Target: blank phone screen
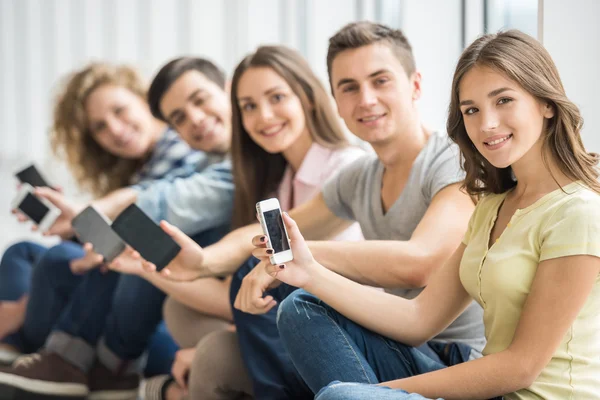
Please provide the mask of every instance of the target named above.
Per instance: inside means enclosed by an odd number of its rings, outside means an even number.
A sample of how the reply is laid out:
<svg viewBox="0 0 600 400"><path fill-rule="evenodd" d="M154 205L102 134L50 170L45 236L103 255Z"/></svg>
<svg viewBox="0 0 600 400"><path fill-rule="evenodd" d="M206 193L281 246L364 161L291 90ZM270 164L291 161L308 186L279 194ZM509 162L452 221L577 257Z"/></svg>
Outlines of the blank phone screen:
<svg viewBox="0 0 600 400"><path fill-rule="evenodd" d="M49 208L45 206L42 202L33 195L31 193L27 193L23 201L19 204L18 208L37 224L40 224L43 219L49 211Z"/></svg>
<svg viewBox="0 0 600 400"><path fill-rule="evenodd" d="M276 253L282 252L290 249L289 243L286 235L280 209L275 209L263 213L269 236L271 245Z"/></svg>

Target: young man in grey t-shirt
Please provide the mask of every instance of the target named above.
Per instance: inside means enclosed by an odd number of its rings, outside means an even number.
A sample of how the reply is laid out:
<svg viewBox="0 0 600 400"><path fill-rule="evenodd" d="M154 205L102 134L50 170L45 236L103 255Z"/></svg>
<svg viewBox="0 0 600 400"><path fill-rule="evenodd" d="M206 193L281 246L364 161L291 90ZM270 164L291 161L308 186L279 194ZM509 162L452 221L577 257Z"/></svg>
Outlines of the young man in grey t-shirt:
<svg viewBox="0 0 600 400"><path fill-rule="evenodd" d="M314 200L290 212L305 237L315 258L325 267L352 280L410 297L416 294L459 245L473 208L470 198L459 190L463 176L458 165L458 150L444 134L432 133L422 125L416 104L421 94L421 76L415 67L411 47L401 32L379 25L365 22L348 25L329 40L328 67L331 87L341 116L352 133L372 146L376 153L355 162L331 180ZM277 304L294 289L286 285L271 289L276 283L261 264L255 269L256 260L248 262L238 269L253 251L255 245L264 245L259 236L250 244L248 239L261 233L260 225L256 224L235 230L215 245L202 250L178 232L174 236L184 249L163 274L180 280L234 273L231 292L235 305L234 315L242 357L253 381L255 398L268 399L306 398L311 395L297 376L281 342L275 324ZM484 346L481 310L473 306L438 339L467 343L477 351ZM367 241L359 243L324 241L344 229L354 221L359 221ZM268 249L260 248L253 254L263 257Z"/></svg>

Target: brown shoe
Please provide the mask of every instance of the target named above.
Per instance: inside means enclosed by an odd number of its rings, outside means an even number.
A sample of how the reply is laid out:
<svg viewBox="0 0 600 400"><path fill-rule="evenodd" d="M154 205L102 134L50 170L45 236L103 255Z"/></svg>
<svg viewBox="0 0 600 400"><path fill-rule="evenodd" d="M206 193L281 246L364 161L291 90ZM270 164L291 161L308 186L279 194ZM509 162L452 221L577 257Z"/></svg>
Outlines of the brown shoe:
<svg viewBox="0 0 600 400"><path fill-rule="evenodd" d="M89 391L85 374L80 370L54 353L42 352L38 354L33 354L20 357L15 361L12 367L0 368L0 399L85 399Z"/></svg>
<svg viewBox="0 0 600 400"><path fill-rule="evenodd" d="M92 368L88 376L90 384L90 389L89 400L135 400L137 396L140 379L138 374L116 374L97 361Z"/></svg>

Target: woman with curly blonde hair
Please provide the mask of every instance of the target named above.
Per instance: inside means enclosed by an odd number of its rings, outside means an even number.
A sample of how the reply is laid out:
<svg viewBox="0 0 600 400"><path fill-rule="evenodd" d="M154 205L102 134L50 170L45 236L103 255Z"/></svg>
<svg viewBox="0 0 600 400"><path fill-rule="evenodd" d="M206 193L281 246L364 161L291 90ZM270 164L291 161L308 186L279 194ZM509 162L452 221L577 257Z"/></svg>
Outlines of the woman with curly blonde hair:
<svg viewBox="0 0 600 400"><path fill-rule="evenodd" d="M157 179L191 175L203 155L194 151L161 121L153 117L146 99L146 84L134 69L128 66L103 63L93 63L68 75L63 81L55 103L50 141L55 154L65 160L79 187L96 197L102 197L120 188ZM51 251L57 259L75 259L83 256L83 251L78 243L66 241L49 250L35 243L25 241L14 244L5 251L0 266L0 338L15 332L23 322L29 292L32 268L42 256L48 256ZM4 347L0 349L0 361L8 362L14 357Z"/></svg>

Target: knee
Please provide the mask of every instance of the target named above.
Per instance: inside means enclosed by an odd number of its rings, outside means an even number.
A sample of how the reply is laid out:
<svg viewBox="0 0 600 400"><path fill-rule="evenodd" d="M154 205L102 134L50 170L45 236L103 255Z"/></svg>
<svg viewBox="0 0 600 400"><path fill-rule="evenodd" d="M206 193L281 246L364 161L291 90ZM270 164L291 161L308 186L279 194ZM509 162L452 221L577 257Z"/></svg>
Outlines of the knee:
<svg viewBox="0 0 600 400"><path fill-rule="evenodd" d="M7 248L4 253L2 257L2 265L8 260L15 259L29 259L29 251L30 247L34 245L34 243L27 241L22 241L24 242L19 242L12 245Z"/></svg>
<svg viewBox="0 0 600 400"><path fill-rule="evenodd" d="M302 326L306 324L306 320L310 320L310 314L319 303L321 301L316 297L302 289L298 289L292 293L280 303L277 315L277 325L280 333L285 332L297 332Z"/></svg>
<svg viewBox="0 0 600 400"><path fill-rule="evenodd" d="M73 275L70 266L71 260L82 257L84 254L80 246L74 247L77 245L73 244L62 243L47 250L40 258L35 267L34 279L48 279L52 281L65 275L69 277Z"/></svg>
<svg viewBox="0 0 600 400"><path fill-rule="evenodd" d="M233 387L239 386L240 382L249 379L242 359L236 333L225 330L219 330L211 333L202 338L196 347L194 358L192 365L190 379L190 393L198 393L198 391L205 393L216 393L230 390Z"/></svg>
<svg viewBox="0 0 600 400"><path fill-rule="evenodd" d="M69 269L69 265L72 260L83 257L85 254L81 246L77 244L69 242L63 242L50 248L43 254L38 263L38 266L50 267L55 269L60 266Z"/></svg>
<svg viewBox="0 0 600 400"><path fill-rule="evenodd" d="M329 384L325 387L320 390L315 397L315 400L346 400L350 399L357 398L356 388L357 384L353 383L343 383L339 381L334 381Z"/></svg>

